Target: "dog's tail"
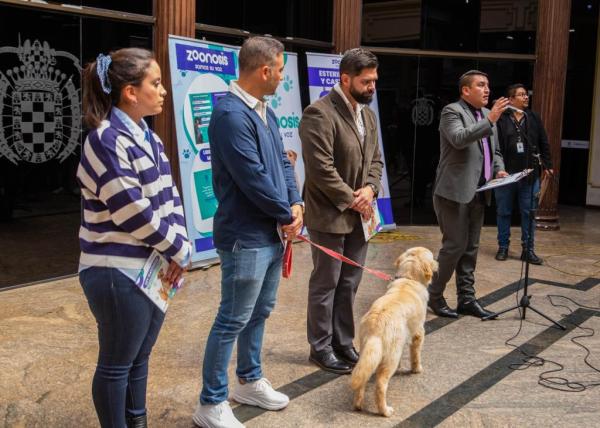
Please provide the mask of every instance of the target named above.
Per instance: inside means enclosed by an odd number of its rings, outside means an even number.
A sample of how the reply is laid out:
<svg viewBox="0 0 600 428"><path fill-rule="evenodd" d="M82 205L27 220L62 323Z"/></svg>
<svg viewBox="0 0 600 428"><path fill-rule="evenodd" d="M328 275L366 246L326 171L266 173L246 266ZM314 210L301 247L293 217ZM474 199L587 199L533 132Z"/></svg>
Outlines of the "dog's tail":
<svg viewBox="0 0 600 428"><path fill-rule="evenodd" d="M352 372L350 383L351 389L356 390L366 384L381 362L382 356L382 345L381 338L377 337L370 337L361 347L359 360Z"/></svg>

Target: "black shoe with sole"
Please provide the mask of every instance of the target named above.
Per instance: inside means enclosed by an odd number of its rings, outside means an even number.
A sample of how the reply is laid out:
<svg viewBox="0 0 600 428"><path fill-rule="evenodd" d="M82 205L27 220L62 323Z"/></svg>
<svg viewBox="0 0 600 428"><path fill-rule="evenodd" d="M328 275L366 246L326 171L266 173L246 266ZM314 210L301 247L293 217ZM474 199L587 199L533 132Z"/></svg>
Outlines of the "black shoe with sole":
<svg viewBox="0 0 600 428"><path fill-rule="evenodd" d="M353 347L343 349L341 348L334 348L334 352L337 357L341 360L347 363L354 368L359 359L359 355L357 351L356 351L354 347Z"/></svg>
<svg viewBox="0 0 600 428"><path fill-rule="evenodd" d="M451 309L447 304L447 303L443 297L436 299L430 299L428 303L428 307L432 310L433 313L441 317L458 318L457 312Z"/></svg>
<svg viewBox="0 0 600 428"><path fill-rule="evenodd" d="M333 351L328 351L314 352L312 350L308 359L322 369L326 371L338 374L348 374L352 372L352 367L347 363L339 359Z"/></svg>
<svg viewBox="0 0 600 428"><path fill-rule="evenodd" d="M508 248L503 247L499 247L499 248L495 256L495 259L499 261L503 261L507 260L508 256Z"/></svg>
<svg viewBox="0 0 600 428"><path fill-rule="evenodd" d="M464 315L468 315L480 318L489 317L490 319L494 317L495 313L487 310L482 307L477 300L473 300L466 303L459 303L457 307L457 313Z"/></svg>
<svg viewBox="0 0 600 428"><path fill-rule="evenodd" d="M148 427L147 422L147 416L145 413L144 415L136 416L135 417L131 416L126 416L126 420L127 428L146 428Z"/></svg>
<svg viewBox="0 0 600 428"><path fill-rule="evenodd" d="M528 257L529 261L529 263L536 265L541 265L543 264L543 260L536 255L533 250L532 250L528 252L525 250L523 250L520 259L525 262L526 255Z"/></svg>

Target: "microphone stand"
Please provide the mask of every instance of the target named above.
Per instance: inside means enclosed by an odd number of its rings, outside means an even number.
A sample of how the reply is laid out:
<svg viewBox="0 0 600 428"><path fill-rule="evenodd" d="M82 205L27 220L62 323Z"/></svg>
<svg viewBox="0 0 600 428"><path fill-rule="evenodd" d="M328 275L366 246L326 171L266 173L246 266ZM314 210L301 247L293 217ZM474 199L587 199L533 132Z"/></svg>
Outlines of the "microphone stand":
<svg viewBox="0 0 600 428"><path fill-rule="evenodd" d="M537 158L537 162L532 165L530 154L530 147L528 137L521 127L520 124L516 118L511 118L517 129L522 141L525 145L525 154L528 166L532 166L532 172L524 179L529 180L530 188L530 206L528 222L528 238L525 250L525 274L523 280L523 295L517 305L500 311L489 316L483 317L482 321L494 319L503 314L513 310L522 308L521 315L521 319L524 320L526 316L527 307L549 321L562 330L567 330L564 326L535 308L531 304L531 295L528 294L530 257L531 250L533 246L533 221L535 213L534 204L534 194L535 172L538 172L541 178L542 167L540 153L531 155ZM513 107L511 110L516 111Z"/></svg>

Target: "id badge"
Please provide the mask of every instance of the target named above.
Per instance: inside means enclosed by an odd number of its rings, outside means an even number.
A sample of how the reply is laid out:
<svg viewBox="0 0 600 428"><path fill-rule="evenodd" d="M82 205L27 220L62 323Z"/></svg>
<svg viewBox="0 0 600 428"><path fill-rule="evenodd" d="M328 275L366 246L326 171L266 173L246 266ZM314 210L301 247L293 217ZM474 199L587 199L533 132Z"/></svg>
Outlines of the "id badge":
<svg viewBox="0 0 600 428"><path fill-rule="evenodd" d="M517 149L517 152L520 153L524 153L524 144L522 142L518 142L516 145Z"/></svg>

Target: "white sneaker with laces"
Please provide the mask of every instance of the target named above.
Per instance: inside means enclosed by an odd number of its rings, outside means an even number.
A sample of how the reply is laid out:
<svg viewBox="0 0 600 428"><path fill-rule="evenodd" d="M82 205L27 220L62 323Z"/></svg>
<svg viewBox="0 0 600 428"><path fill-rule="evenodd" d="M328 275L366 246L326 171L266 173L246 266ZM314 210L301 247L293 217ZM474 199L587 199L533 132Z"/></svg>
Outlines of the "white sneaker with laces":
<svg viewBox="0 0 600 428"><path fill-rule="evenodd" d="M239 403L257 406L269 410L279 410L285 408L289 403L289 397L273 389L271 384L266 378L262 378L256 381L243 384L238 384L231 396L232 399Z"/></svg>
<svg viewBox="0 0 600 428"><path fill-rule="evenodd" d="M228 401L225 401L218 404L199 404L192 418L195 425L204 428L246 428L234 415Z"/></svg>

